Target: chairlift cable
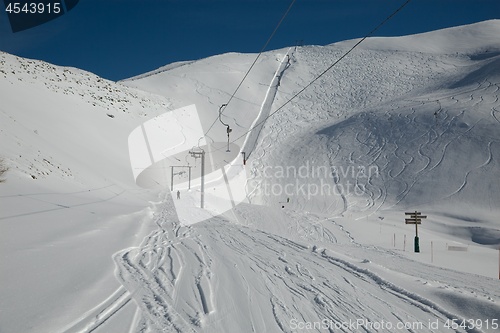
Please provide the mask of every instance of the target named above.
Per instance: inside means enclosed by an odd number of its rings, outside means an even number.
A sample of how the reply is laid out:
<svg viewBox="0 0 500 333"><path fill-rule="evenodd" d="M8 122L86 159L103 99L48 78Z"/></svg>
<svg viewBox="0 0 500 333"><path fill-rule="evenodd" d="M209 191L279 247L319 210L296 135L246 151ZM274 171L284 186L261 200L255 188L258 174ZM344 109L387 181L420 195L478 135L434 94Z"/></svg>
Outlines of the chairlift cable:
<svg viewBox="0 0 500 333"><path fill-rule="evenodd" d="M402 5L386 18L377 26L373 29L366 35L357 42L346 52L331 65L327 68L309 83L291 97L284 103L273 112L269 114L266 118L256 124L231 142L232 143L240 139L256 128L264 123L271 117L280 111L293 100L302 93L324 75L334 67L348 55L364 41L371 36L398 13L407 5L412 1L410 0L406 0Z"/></svg>
<svg viewBox="0 0 500 333"><path fill-rule="evenodd" d="M229 99L225 104L227 106L232 100L244 81L247 77L259 58L264 51L265 50L277 31L280 26L290 11L296 1L297 0L292 0L292 1L284 14L280 20L272 33L264 45L261 49L253 62L250 67L247 71L243 78L238 85L235 90L232 94ZM206 137L210 131L217 121L217 118L219 118L219 120L222 113L221 111L216 119L215 119L209 128L204 135Z"/></svg>

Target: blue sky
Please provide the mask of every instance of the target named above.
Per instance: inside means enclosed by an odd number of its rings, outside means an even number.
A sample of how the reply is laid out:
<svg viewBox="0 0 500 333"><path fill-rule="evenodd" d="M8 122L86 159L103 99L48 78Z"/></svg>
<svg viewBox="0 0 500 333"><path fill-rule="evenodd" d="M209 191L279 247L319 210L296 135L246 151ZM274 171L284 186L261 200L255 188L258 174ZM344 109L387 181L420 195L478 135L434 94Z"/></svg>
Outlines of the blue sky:
<svg viewBox="0 0 500 333"><path fill-rule="evenodd" d="M3 3L0 3L0 50L24 57L42 60L59 65L77 67L94 73L111 80L119 80L149 71L176 61L193 60L227 52L257 52L261 49L292 0L81 0L75 8L59 18L29 30L13 33L9 27ZM307 45L324 45L340 41L364 36L406 0L296 0L293 7L266 50L291 46L300 41ZM492 19L500 19L500 0L412 0L408 6L377 32L376 36L397 36L417 33Z"/></svg>

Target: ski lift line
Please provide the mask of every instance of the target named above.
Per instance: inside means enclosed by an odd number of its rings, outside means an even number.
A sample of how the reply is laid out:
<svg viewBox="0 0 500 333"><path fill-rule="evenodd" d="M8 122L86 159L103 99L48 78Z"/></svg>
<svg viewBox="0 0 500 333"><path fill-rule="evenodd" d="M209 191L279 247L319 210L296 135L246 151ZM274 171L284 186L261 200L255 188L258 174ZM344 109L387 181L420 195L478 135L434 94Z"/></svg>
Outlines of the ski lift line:
<svg viewBox="0 0 500 333"><path fill-rule="evenodd" d="M248 70L244 77L235 90L226 104L226 106L230 103L246 78L249 74L251 70L256 63L260 56L264 51L276 33L278 29L290 11L296 1L297 0L292 0L292 1L284 14L280 20L272 33L264 45L259 52L259 53Z"/></svg>
<svg viewBox="0 0 500 333"><path fill-rule="evenodd" d="M412 1L410 0L406 0L402 5L386 18L366 35L357 42L346 52L331 65L304 87L296 93L291 97L284 103L273 112L269 114L266 118L256 124L248 130L238 137L230 142L233 143L240 139L246 135L259 126L263 124L271 117L280 111L293 100L318 80L335 66L346 57L357 47L364 41L371 36L398 13L407 5Z"/></svg>
<svg viewBox="0 0 500 333"><path fill-rule="evenodd" d="M284 14L273 31L264 45L261 49L253 62L250 67L247 71L243 78L238 85L235 90L230 97L228 101L229 102L225 102L226 108L232 100L239 89L247 77L259 58L266 48L276 33L278 29L290 11L296 1L297 0L292 0L292 1ZM211 125L204 135L205 136L207 136L210 131L217 121L217 117ZM222 113L221 111L218 116L219 120Z"/></svg>

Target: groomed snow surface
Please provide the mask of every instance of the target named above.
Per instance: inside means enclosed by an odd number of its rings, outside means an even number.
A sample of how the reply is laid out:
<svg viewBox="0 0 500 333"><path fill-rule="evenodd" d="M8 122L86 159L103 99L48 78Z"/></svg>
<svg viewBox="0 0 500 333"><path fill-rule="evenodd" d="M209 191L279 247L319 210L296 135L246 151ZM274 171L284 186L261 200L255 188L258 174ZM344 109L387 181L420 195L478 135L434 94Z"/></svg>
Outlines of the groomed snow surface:
<svg viewBox="0 0 500 333"><path fill-rule="evenodd" d="M265 52L219 118L219 108L226 103L257 55L253 54L226 54L196 61L177 63L116 84L75 68L66 68L0 53L0 158L9 169L0 185L0 332L498 332L500 328L500 291L499 268L500 221L500 21L495 20L413 36L369 39L323 77L281 109L288 100L351 47L355 40L324 46L308 46ZM205 208L201 209L201 160L189 154L195 141L206 151ZM405 224L405 212L415 211L427 216L418 227L421 253L413 253L414 225ZM171 193L171 166L191 166L192 183L188 183L187 168L177 168ZM181 138L173 137L167 125L177 121ZM232 127L230 152L226 152L227 132L223 123ZM243 165L242 150L248 159Z"/></svg>

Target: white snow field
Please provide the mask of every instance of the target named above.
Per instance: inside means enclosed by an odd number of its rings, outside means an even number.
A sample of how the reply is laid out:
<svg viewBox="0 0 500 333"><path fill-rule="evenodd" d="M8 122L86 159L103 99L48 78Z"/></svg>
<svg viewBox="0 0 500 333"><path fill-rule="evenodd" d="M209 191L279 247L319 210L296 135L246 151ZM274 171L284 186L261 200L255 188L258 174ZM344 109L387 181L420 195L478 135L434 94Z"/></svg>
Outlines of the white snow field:
<svg viewBox="0 0 500 333"><path fill-rule="evenodd" d="M347 41L326 46L308 46L264 52L228 106L223 109L257 54L226 54L195 61L172 64L149 73L116 83L74 68L65 68L0 52L0 158L9 169L0 185L0 332L500 332L500 99L500 19L412 36L369 39L291 102L287 101L357 42ZM414 226L405 224L405 212L416 211L428 217L419 225L420 253L413 252ZM201 159L188 153L205 151L204 207L201 208ZM225 123L231 127L229 153Z"/></svg>

